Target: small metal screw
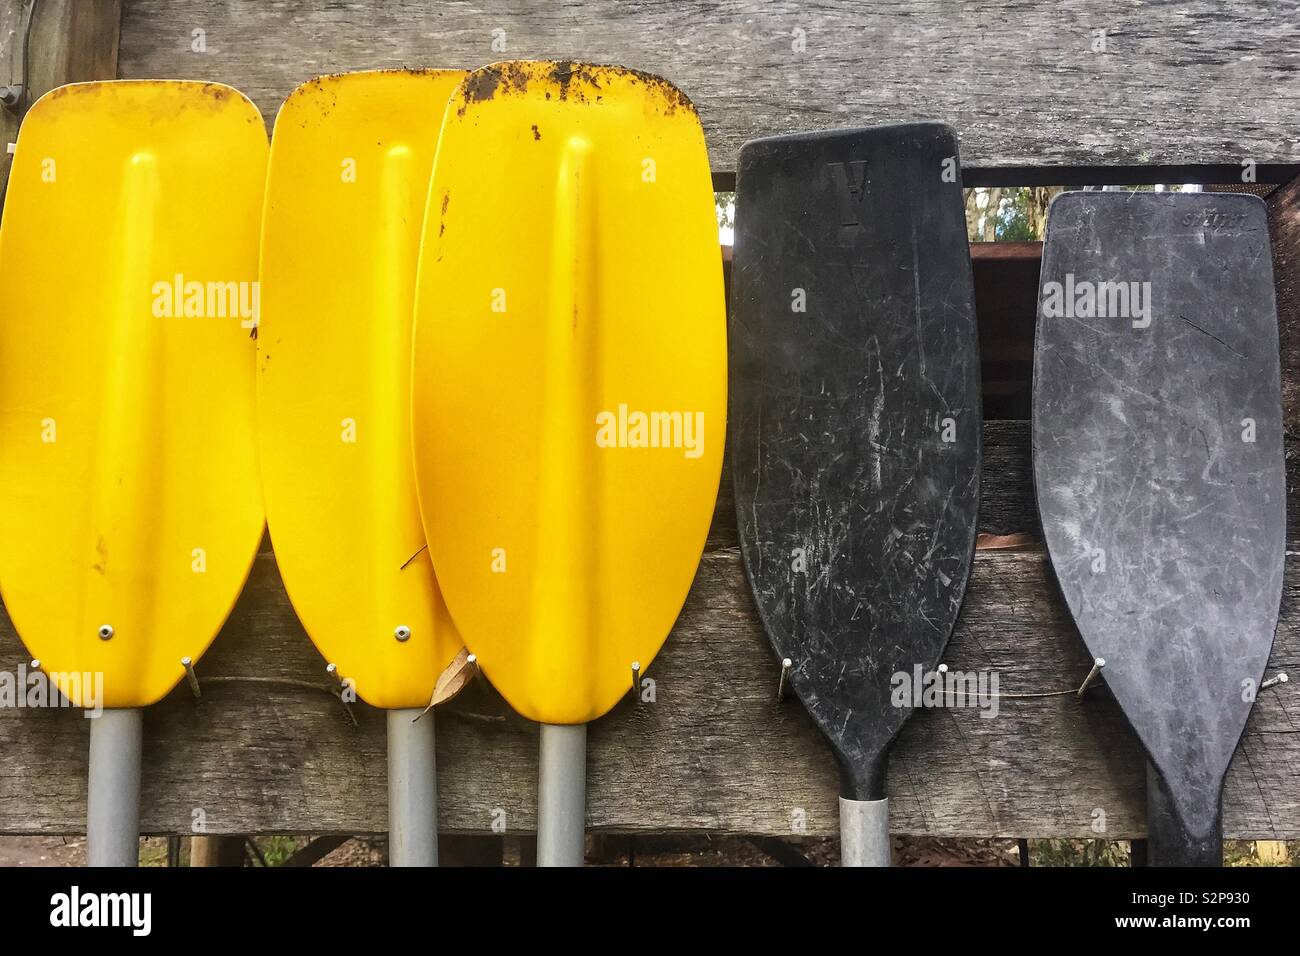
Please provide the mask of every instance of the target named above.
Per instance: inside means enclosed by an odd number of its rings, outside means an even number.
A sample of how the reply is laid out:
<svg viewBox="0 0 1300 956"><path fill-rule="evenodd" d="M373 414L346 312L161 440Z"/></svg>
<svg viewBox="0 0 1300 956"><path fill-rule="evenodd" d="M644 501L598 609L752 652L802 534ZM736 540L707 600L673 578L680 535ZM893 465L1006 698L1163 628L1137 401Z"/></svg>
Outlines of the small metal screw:
<svg viewBox="0 0 1300 956"><path fill-rule="evenodd" d="M397 641L404 642L410 638L411 634L410 628L404 625L402 625L395 628L394 635Z"/></svg>
<svg viewBox="0 0 1300 956"><path fill-rule="evenodd" d="M112 638L115 632L113 626L105 623L98 628L98 635L100 639L106 641Z"/></svg>

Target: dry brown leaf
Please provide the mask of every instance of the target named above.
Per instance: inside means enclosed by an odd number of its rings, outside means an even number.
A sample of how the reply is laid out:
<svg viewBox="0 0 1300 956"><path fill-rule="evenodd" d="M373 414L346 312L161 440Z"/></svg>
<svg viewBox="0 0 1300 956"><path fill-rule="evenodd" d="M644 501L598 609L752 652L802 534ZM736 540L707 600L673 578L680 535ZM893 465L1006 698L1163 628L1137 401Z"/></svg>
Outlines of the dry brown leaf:
<svg viewBox="0 0 1300 956"><path fill-rule="evenodd" d="M435 706L450 700L463 690L475 677L475 668L469 664L469 653L467 648L462 647L453 660L438 677L430 703L426 707L415 719L417 720L426 714Z"/></svg>
<svg viewBox="0 0 1300 956"><path fill-rule="evenodd" d="M475 677L475 668L469 664L469 653L467 648L462 647L453 660L437 679L431 703L432 707L450 700L463 690Z"/></svg>

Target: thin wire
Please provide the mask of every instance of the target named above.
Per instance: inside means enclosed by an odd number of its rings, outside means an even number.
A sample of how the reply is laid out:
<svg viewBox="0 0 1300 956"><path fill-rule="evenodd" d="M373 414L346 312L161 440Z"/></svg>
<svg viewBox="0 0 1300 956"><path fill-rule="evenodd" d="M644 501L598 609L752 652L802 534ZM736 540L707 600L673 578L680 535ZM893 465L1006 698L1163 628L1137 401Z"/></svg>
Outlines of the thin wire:
<svg viewBox="0 0 1300 956"><path fill-rule="evenodd" d="M1046 698L1071 695L1078 693L1078 688L1058 691L1034 693L1012 693L1004 694L1000 693L992 695L992 699L1017 699Z"/></svg>
<svg viewBox="0 0 1300 956"><path fill-rule="evenodd" d="M39 0L31 0L24 32L24 37L22 47L22 78L21 107L19 111L19 119L23 117L31 104L31 98L29 78L30 73L29 66L29 51L31 30Z"/></svg>
<svg viewBox="0 0 1300 956"><path fill-rule="evenodd" d="M968 699L973 697L978 700L1029 699L1058 697L1079 694L1080 688L1068 689L1048 692L1026 693L1003 693L981 694L977 691L973 693L966 692L958 688L943 688L942 692L945 698L965 695Z"/></svg>
<svg viewBox="0 0 1300 956"><path fill-rule="evenodd" d="M301 680L251 676L209 676L198 679L201 687L206 684L229 683L253 683L293 687L321 691L340 701L353 725L360 726L351 708L340 692L331 686Z"/></svg>

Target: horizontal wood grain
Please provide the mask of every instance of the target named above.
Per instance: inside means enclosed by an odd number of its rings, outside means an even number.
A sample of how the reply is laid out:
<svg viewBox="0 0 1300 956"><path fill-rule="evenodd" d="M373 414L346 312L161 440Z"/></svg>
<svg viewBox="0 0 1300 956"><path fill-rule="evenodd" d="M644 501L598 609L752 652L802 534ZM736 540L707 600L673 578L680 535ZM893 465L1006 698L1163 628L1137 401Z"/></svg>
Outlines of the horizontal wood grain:
<svg viewBox="0 0 1300 956"><path fill-rule="evenodd" d="M646 673L655 680L655 703L626 701L590 729L588 822L595 832L625 833L706 831L778 835L835 833L837 782L829 752L795 700L775 701L778 667L756 618L735 545L734 519L724 501L687 605L663 651ZM232 618L197 670L202 678L259 678L208 683L197 703L185 683L147 713L145 728L143 827L149 833L186 833L201 818L210 833L360 833L386 830L385 715L362 704L353 705L356 726L336 699L300 683L325 685L324 663L296 622L269 551L261 556ZM898 832L952 836L1139 836L1144 830L1144 763L1137 744L1103 685L1080 701L1073 696L1001 700L997 717L982 718L978 709L921 710L910 721L898 743L889 774L892 826ZM1002 694L1040 693L1077 687L1088 670L1088 657L1058 597L1046 557L1034 549L979 552L962 616L945 659L953 669L996 672ZM512 833L535 826L536 727L512 715L494 692L476 684L437 713L440 820L447 833L485 833L501 818ZM0 709L0 833L72 833L83 831L88 722L75 710ZM1300 679L1262 692L1227 781L1224 826L1229 837L1283 840L1300 836ZM984 531L1038 533L1032 507L1026 422L986 423ZM1290 572L1269 674L1281 669L1300 677L1300 577ZM13 670L27 658L6 617L0 616L0 669Z"/></svg>
<svg viewBox="0 0 1300 956"><path fill-rule="evenodd" d="M269 123L291 88L317 74L380 67L470 67L513 56L617 62L665 75L689 94L702 114L714 171L732 171L741 142L778 132L930 118L957 128L965 167L1087 167L1300 162L1300 60L1290 2L1118 4L1105 0L955 4L926 0L767 2L761 0L520 4L489 0L444 4L421 1L122 0L119 72L124 77L196 78L228 82L253 97ZM715 520L693 590L667 645L646 673L655 680L655 703L624 702L589 732L588 827L604 833L690 832L829 835L838 831L837 784L830 754L795 700L775 701L778 667L756 617L740 564L729 473L724 473ZM324 663L296 621L269 551L261 555L232 617L198 670L205 687L198 702L184 683L146 715L142 824L148 833L369 833L387 829L385 715L360 703L348 712L325 692ZM981 837L1138 837L1144 832L1144 757L1102 683L1085 696L1007 697L988 719L977 709L922 710L909 722L895 750L889 777L892 828L901 833ZM1030 548L979 552L963 612L945 660L953 670L996 672L1003 695L1038 694L1078 687L1090 662L1058 596L1045 555ZM528 832L535 822L537 728L515 717L490 688L478 683L437 712L440 826L448 833ZM1285 669L1294 679L1261 693L1228 777L1224 800L1224 835L1249 839L1300 839L1300 548L1293 542L1269 675ZM88 722L76 711L0 708L0 834L84 832ZM982 532L1037 536L1026 422L985 423ZM1300 194L1294 186L1271 206L1282 306L1288 425L1300 414L1294 282ZM0 609L0 670L13 671L29 657ZM1029 269L1037 251L1029 246L998 250L972 247L975 259L1018 253ZM1300 501L1291 493L1287 517L1295 543ZM1297 448L1288 446L1289 489L1296 487ZM1107 52L1093 52L1098 30L1106 30ZM192 50L195 30L202 31L206 52ZM791 49L800 30L807 48Z"/></svg>
<svg viewBox="0 0 1300 956"><path fill-rule="evenodd" d="M958 129L965 166L1071 167L1300 162L1300 134L1294 121L1300 101L1300 77L1291 3L1190 0L1176 4L1075 0L1041 3L1007 0L960 4L928 0L773 2L769 0L596 0L526 4L497 0L438 3L427 0L356 0L326 4L311 0L124 0L120 68L125 77L194 78L230 82L255 100L269 121L292 88L318 74L384 67L474 67L505 58L537 58L617 63L663 75L688 93L702 115L714 170L734 170L739 147L746 139L790 131L923 119L941 119ZM194 30L202 30L207 52L192 52Z"/></svg>

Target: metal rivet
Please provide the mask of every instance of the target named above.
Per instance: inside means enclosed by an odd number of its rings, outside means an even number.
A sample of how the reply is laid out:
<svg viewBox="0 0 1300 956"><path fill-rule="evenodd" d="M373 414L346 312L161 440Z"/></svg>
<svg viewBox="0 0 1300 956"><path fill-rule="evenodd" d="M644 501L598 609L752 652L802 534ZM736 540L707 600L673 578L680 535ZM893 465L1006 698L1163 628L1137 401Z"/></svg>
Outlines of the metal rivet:
<svg viewBox="0 0 1300 956"><path fill-rule="evenodd" d="M101 640L108 640L112 638L115 632L113 626L105 623L98 628L98 635Z"/></svg>
<svg viewBox="0 0 1300 956"><path fill-rule="evenodd" d="M402 625L395 628L394 635L397 641L404 642L410 638L411 634L410 628L404 625Z"/></svg>

